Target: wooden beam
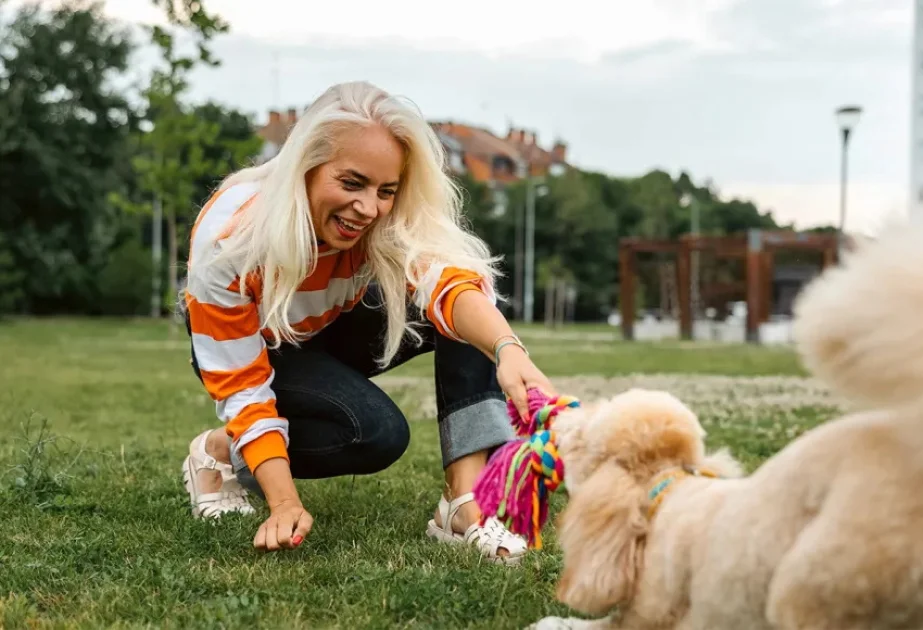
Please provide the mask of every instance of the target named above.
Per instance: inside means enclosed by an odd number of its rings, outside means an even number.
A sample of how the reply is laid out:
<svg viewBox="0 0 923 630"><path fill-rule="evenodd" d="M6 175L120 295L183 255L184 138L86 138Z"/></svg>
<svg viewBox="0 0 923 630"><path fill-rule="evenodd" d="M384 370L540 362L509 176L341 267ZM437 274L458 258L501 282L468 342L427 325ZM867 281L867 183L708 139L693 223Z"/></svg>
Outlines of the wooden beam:
<svg viewBox="0 0 923 630"><path fill-rule="evenodd" d="M774 268L774 249L768 248L762 252L762 274L761 278L762 286L762 301L761 305L762 309L760 316L760 322L763 323L769 321L772 308L772 303Z"/></svg>
<svg viewBox="0 0 923 630"><path fill-rule="evenodd" d="M700 251L705 250L728 249L746 249L747 241L746 235L730 235L720 236L698 235L686 234L679 237L679 241L687 244L691 249Z"/></svg>
<svg viewBox="0 0 923 630"><path fill-rule="evenodd" d="M635 291L635 253L631 247L620 247L619 255L620 263L620 303L621 325L623 338L628 341L634 340L634 327L635 307L634 303Z"/></svg>
<svg viewBox="0 0 923 630"><path fill-rule="evenodd" d="M687 241L682 241L678 250L676 262L677 295L679 312L680 339L689 340L693 338L693 326L691 302L691 250Z"/></svg>
<svg viewBox="0 0 923 630"><path fill-rule="evenodd" d="M644 253L673 253L677 251L679 244L676 240L633 237L629 237L620 240L620 247L629 247L633 252Z"/></svg>

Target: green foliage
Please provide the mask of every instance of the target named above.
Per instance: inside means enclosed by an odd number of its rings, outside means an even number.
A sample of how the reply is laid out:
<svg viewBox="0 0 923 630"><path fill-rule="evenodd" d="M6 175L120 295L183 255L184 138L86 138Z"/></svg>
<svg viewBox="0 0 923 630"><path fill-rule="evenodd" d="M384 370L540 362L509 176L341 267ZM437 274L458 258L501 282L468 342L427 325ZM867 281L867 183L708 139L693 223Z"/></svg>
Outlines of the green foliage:
<svg viewBox="0 0 923 630"><path fill-rule="evenodd" d="M31 415L21 428L22 436L14 439L22 444L14 455L14 463L3 472L4 483L0 488L0 498L16 503L27 502L44 509L70 492L70 471L81 455L81 450L74 454L61 446L62 438L50 431L48 419Z"/></svg>
<svg viewBox="0 0 923 630"><path fill-rule="evenodd" d="M701 233L717 235L742 233L751 228L779 229L771 215L762 213L752 203L736 199L722 200L709 186L697 187L685 172L675 180L667 173L656 170L637 178L627 179L573 169L562 175L543 179L548 194L537 197L535 204L536 317L541 318L544 307L543 292L554 278L570 280L577 288L576 318L602 320L614 306L619 281L619 240L630 236L673 239L691 230L691 208L682 208L681 197L688 193L699 208ZM516 234L521 225L526 197L524 182L506 187L508 202L506 213L498 215L493 211L493 197L488 186L463 176L459 181L467 190L465 212L474 229L503 260L505 276L500 285L501 293L513 296L516 252ZM639 270L638 305L651 302L659 281L656 266Z"/></svg>
<svg viewBox="0 0 923 630"><path fill-rule="evenodd" d="M197 203L204 203L224 177L251 162L261 149L262 141L254 132L254 121L248 116L238 111L213 102L207 102L193 108L192 115L198 119L207 122L217 130L216 134L201 144L203 160L209 164L210 169L194 181L193 200Z"/></svg>
<svg viewBox="0 0 923 630"><path fill-rule="evenodd" d="M125 95L114 84L126 71L131 47L127 34L102 17L98 5L47 9L25 4L8 24L0 25L0 157L0 231L5 237L7 254L23 279L25 309L34 312L53 312L85 307L93 301L92 283L122 225L108 200L114 191L125 191L130 185L126 164L127 139L138 120Z"/></svg>
<svg viewBox="0 0 923 630"><path fill-rule="evenodd" d="M162 202L166 227L168 279L167 296L176 296L181 245L187 241L185 230L198 204L204 201L209 184L229 171L257 146L250 131L249 136L240 132L240 115L212 104L193 109L183 101L191 71L199 64L212 67L220 64L207 48L214 37L228 31L228 26L216 14L209 14L201 0L155 0L166 12L172 29L155 26L150 29L152 42L160 49L163 64L153 72L150 84L143 94L147 100L145 118L151 129L140 136L138 153L132 162L142 191L149 197L158 197ZM196 44L196 55L185 55L176 47L176 30L192 35Z"/></svg>
<svg viewBox="0 0 923 630"><path fill-rule="evenodd" d="M138 239L129 239L113 250L99 277L99 303L101 312L111 315L133 316L147 314L150 310L152 264L151 253L149 249L142 246Z"/></svg>
<svg viewBox="0 0 923 630"><path fill-rule="evenodd" d="M24 287L25 275L17 266L12 249L6 237L0 231L0 315L13 313L21 306L21 302L25 295Z"/></svg>
<svg viewBox="0 0 923 630"><path fill-rule="evenodd" d="M195 34L197 51L197 57L185 57L181 63L188 69L197 61L214 67L220 63L212 55L208 47L209 42L217 35L228 32L230 26L216 14L207 12L205 0L152 0L153 4L163 9L170 24L181 27ZM164 29L157 27L153 32L155 40L164 49L172 47L172 40L169 35Z"/></svg>

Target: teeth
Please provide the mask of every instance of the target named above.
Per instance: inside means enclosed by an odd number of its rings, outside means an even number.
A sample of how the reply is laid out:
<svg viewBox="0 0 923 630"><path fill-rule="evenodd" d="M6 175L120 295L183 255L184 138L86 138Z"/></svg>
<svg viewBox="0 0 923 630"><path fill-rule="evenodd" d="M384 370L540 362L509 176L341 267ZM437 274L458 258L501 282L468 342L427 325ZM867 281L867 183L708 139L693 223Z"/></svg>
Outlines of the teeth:
<svg viewBox="0 0 923 630"><path fill-rule="evenodd" d="M340 222L349 229L355 231L361 231L363 228L363 226L356 225L349 222L345 220L340 217L336 217Z"/></svg>

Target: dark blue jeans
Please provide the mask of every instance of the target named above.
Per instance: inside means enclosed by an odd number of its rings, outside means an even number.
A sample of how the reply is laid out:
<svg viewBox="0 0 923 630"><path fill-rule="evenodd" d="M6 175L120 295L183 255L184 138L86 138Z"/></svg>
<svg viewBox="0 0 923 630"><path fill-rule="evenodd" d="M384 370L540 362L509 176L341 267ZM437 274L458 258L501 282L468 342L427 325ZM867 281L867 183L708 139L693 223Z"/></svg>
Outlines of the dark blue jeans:
<svg viewBox="0 0 923 630"><path fill-rule="evenodd" d="M289 453L293 477L304 479L370 474L386 469L402 456L409 444L410 432L406 417L388 395L369 379L422 354L434 353L435 389L443 466L479 451L493 449L514 437L494 364L475 347L444 337L429 323L417 329L425 341L419 347L408 337L385 371L375 361L381 354L386 319L384 310L375 307L382 300L373 284L362 303L350 312L343 314L316 336L298 346L286 344L268 354L275 373L273 384L278 414L289 421ZM258 492L258 487L242 459L231 462L242 483ZM193 352L193 369L199 374Z"/></svg>

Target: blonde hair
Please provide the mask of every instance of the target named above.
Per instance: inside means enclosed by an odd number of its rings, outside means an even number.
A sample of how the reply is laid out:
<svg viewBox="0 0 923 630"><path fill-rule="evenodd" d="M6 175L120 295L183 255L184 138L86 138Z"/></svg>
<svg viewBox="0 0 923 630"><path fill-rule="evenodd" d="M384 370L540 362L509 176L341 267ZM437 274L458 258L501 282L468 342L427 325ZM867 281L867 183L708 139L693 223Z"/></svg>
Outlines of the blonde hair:
<svg viewBox="0 0 923 630"><path fill-rule="evenodd" d="M378 360L382 366L389 364L407 332L419 342L421 338L407 318L407 285L418 286L430 263L441 263L471 270L493 285L498 273L485 243L463 227L462 202L459 188L447 174L445 152L435 132L415 107L366 82L352 82L332 86L313 102L293 128L278 154L264 164L242 169L222 181L221 190L244 182L260 182L260 193L241 215L217 258L234 260L241 279L241 293L247 289L245 280L253 271L262 275L262 325L273 337L272 348L284 341L297 344L301 338L288 321L287 312L299 285L315 270L318 258L318 243L308 204L305 174L333 158L341 132L357 125L377 124L387 129L405 147L405 165L392 212L375 223L365 237L370 275L379 283L388 320L383 355Z"/></svg>

